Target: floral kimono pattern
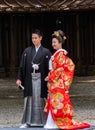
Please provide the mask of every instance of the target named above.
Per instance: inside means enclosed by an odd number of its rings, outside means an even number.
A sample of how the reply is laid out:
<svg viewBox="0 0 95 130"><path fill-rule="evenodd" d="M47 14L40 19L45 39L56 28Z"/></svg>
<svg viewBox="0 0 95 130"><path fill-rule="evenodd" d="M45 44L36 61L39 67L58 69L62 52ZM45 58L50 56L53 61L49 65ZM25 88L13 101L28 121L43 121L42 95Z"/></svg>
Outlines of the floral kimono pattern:
<svg viewBox="0 0 95 130"><path fill-rule="evenodd" d="M48 114L50 110L53 119L55 123L58 127L58 128L63 129L71 129L73 130L79 128L85 128L90 126L90 125L86 123L76 122L73 119L74 114L71 102L70 101L69 93L69 89L71 85L74 73L74 70L75 66L71 59L66 55L66 51L63 49L58 50L60 51L55 52L51 59L52 61L52 69L49 73L48 78L49 78L48 85L48 96L45 108L45 110L47 113Z"/></svg>

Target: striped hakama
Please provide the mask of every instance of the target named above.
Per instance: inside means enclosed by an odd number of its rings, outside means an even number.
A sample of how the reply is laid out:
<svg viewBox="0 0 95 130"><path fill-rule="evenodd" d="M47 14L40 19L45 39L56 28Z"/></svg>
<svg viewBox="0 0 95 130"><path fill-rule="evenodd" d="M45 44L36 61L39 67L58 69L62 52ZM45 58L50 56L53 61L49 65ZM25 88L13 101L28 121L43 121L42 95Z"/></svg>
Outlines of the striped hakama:
<svg viewBox="0 0 95 130"><path fill-rule="evenodd" d="M39 73L33 73L31 74L32 78L32 96L25 97L24 100L24 112L22 122L22 124L26 123L32 126L43 126L45 123L46 119L46 115L44 111L45 101L45 99L44 98L40 98L41 92L41 74Z"/></svg>

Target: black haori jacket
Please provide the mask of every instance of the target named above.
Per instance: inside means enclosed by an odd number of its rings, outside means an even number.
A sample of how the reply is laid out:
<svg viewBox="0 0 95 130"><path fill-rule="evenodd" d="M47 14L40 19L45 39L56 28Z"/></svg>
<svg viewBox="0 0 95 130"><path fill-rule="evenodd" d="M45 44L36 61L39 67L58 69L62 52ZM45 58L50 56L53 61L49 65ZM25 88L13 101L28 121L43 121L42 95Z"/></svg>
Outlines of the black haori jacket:
<svg viewBox="0 0 95 130"><path fill-rule="evenodd" d="M49 69L48 70L49 66L48 68L49 62L49 60L51 56L51 54L49 50L45 48L41 45L35 57L34 58L35 52L36 54L35 47L33 46L29 47L25 49L22 55L19 68L17 79L20 79L22 81L22 85L23 85L25 89L24 90L24 97L28 96L32 96L32 82L31 73L33 72L32 63L32 62L36 64L40 63L39 68L40 69L35 72L40 72L41 74L41 98L46 98L47 96L47 82L45 81L44 80L47 75L48 75Z"/></svg>

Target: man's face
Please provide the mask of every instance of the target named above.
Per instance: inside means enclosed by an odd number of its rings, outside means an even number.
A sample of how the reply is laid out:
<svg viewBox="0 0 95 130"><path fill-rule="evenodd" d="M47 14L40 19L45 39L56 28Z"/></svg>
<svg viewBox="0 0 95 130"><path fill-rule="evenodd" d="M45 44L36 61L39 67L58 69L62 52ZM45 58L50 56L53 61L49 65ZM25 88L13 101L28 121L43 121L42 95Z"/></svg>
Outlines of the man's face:
<svg viewBox="0 0 95 130"><path fill-rule="evenodd" d="M40 36L37 34L33 33L32 36L32 41L35 46L39 46L41 44L42 36Z"/></svg>

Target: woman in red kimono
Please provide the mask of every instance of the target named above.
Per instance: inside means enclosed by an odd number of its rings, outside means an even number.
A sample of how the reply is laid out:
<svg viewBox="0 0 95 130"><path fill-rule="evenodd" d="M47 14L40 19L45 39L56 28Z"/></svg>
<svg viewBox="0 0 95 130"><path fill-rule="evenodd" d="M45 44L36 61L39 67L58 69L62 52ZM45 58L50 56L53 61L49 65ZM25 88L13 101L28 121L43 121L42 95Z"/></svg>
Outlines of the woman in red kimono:
<svg viewBox="0 0 95 130"><path fill-rule="evenodd" d="M78 122L74 121L73 118L74 114L71 102L70 103L69 89L71 85L74 73L74 70L75 66L71 59L67 56L67 51L63 49L62 50L62 45L64 42L66 38L63 32L64 31L59 30L57 31L55 31L53 35L52 33L52 45L53 47L56 51L52 57L51 56L50 63L50 68L49 66L50 71L48 75L45 79L47 82L48 80L48 97L46 102L45 111L46 113L47 111L47 121L45 126L43 127L46 128L50 129L54 128L58 128L66 130L68 129L70 130L74 130L79 128L83 128L90 127L90 125L86 123Z"/></svg>

